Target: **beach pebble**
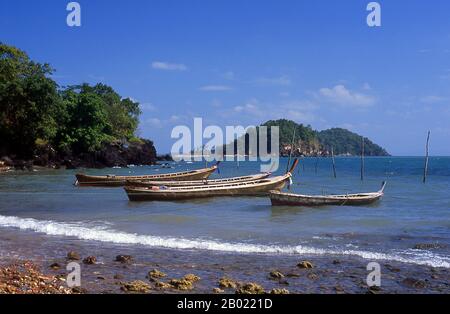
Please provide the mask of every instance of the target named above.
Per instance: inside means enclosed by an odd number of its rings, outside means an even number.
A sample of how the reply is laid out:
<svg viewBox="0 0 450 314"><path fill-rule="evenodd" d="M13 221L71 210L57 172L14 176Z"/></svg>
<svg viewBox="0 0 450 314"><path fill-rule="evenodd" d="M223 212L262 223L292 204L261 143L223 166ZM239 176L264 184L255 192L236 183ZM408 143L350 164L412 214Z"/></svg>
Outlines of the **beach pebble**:
<svg viewBox="0 0 450 314"><path fill-rule="evenodd" d="M74 251L70 251L69 253L68 251L67 258L69 260L79 260L81 259L79 254L78 253Z"/></svg>
<svg viewBox="0 0 450 314"><path fill-rule="evenodd" d="M192 281L187 280L183 278L181 279L173 279L169 281L169 284L173 287L178 290L191 290L193 287Z"/></svg>
<svg viewBox="0 0 450 314"><path fill-rule="evenodd" d="M269 274L271 278L278 279L286 277L282 273L278 271L271 271L273 272L269 272L271 273Z"/></svg>
<svg viewBox="0 0 450 314"><path fill-rule="evenodd" d="M171 284L159 281L156 280L154 284L155 284L155 287L163 289L169 289L174 287Z"/></svg>
<svg viewBox="0 0 450 314"><path fill-rule="evenodd" d="M123 263L128 263L132 261L133 257L130 255L117 255L115 259L115 261Z"/></svg>
<svg viewBox="0 0 450 314"><path fill-rule="evenodd" d="M400 272L400 269L388 264L385 265L385 266L389 271L394 272Z"/></svg>
<svg viewBox="0 0 450 314"><path fill-rule="evenodd" d="M115 274L113 277L114 279L119 280L123 279L125 277L123 275L119 274Z"/></svg>
<svg viewBox="0 0 450 314"><path fill-rule="evenodd" d="M296 273L290 273L286 274L286 277L300 277L300 275Z"/></svg>
<svg viewBox="0 0 450 314"><path fill-rule="evenodd" d="M371 294L378 294L381 290L382 289L378 286L372 286L368 288L368 293Z"/></svg>
<svg viewBox="0 0 450 314"><path fill-rule="evenodd" d="M53 263L48 267L54 270L58 270L62 267L61 266L60 264L55 262L56 263Z"/></svg>
<svg viewBox="0 0 450 314"><path fill-rule="evenodd" d="M194 282L196 282L200 280L201 279L200 277L193 274L188 274L183 277L183 279L184 279L193 283Z"/></svg>
<svg viewBox="0 0 450 314"><path fill-rule="evenodd" d="M84 260L83 258L83 263L86 264L91 265L96 264L96 260L97 261L95 256L90 256L86 257Z"/></svg>
<svg viewBox="0 0 450 314"><path fill-rule="evenodd" d="M261 285L254 283L250 283L252 282L244 284L241 287L236 290L236 294L263 294L265 293L264 289Z"/></svg>
<svg viewBox="0 0 450 314"><path fill-rule="evenodd" d="M311 280L315 280L318 279L318 275L314 273L310 273L306 276Z"/></svg>
<svg viewBox="0 0 450 314"><path fill-rule="evenodd" d="M270 292L270 294L288 294L290 293L289 290L285 289L280 289L274 288L276 289L272 289Z"/></svg>
<svg viewBox="0 0 450 314"><path fill-rule="evenodd" d="M341 294L345 293L344 288L340 286L335 286L334 289L337 294Z"/></svg>
<svg viewBox="0 0 450 314"><path fill-rule="evenodd" d="M314 268L314 266L311 262L307 261L301 261L301 262L297 264L297 267L304 269Z"/></svg>
<svg viewBox="0 0 450 314"><path fill-rule="evenodd" d="M216 287L217 288L213 288L213 293L220 294L225 292L225 291L221 289Z"/></svg>
<svg viewBox="0 0 450 314"><path fill-rule="evenodd" d="M288 281L284 279L280 279L278 283L281 285L289 285L289 282Z"/></svg>
<svg viewBox="0 0 450 314"><path fill-rule="evenodd" d="M411 278L407 278L402 281L402 284L408 287L413 288L420 289L425 288L426 284L425 282L417 279Z"/></svg>
<svg viewBox="0 0 450 314"><path fill-rule="evenodd" d="M73 292L71 293L78 294L83 294L87 293L87 290L81 287L73 287L71 291Z"/></svg>
<svg viewBox="0 0 450 314"><path fill-rule="evenodd" d="M151 289L150 285L142 281L138 280L137 281L133 281L125 283L122 283L121 289L126 292L146 293L150 291Z"/></svg>
<svg viewBox="0 0 450 314"><path fill-rule="evenodd" d="M219 286L222 288L229 288L236 289L237 285L237 283L233 280L229 278L225 277L223 277L219 279Z"/></svg>
<svg viewBox="0 0 450 314"><path fill-rule="evenodd" d="M156 269L152 269L154 270L149 271L147 275L147 278L162 278L167 276L166 274Z"/></svg>

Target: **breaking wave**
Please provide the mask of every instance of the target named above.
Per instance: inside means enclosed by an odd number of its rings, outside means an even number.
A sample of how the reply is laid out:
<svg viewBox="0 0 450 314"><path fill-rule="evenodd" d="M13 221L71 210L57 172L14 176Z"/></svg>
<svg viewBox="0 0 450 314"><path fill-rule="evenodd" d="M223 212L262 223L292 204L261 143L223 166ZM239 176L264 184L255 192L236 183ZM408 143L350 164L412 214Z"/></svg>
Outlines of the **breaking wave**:
<svg viewBox="0 0 450 314"><path fill-rule="evenodd" d="M135 234L118 231L105 226L86 227L86 224L78 223L66 223L44 220L38 220L30 218L22 218L11 216L0 216L0 227L7 227L18 228L22 230L29 230L54 236L64 236L73 237L83 240L97 241L121 244L132 244L163 248L182 249L192 249L240 253L273 254L299 255L303 254L310 255L345 255L356 256L370 260L387 260L420 265L427 265L433 267L439 267L450 268L450 257L434 254L428 251L424 251L406 250L393 253L382 253L359 250L343 249L326 249L310 247L301 245L293 246L271 245L240 243L230 243L213 240L177 238Z"/></svg>

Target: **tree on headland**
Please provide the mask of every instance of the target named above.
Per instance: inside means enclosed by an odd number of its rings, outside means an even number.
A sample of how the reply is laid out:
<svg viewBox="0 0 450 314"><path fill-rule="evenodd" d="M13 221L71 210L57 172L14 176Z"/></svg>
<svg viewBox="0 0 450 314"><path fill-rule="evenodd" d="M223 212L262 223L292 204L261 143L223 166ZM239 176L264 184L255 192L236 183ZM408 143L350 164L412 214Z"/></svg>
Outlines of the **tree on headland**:
<svg viewBox="0 0 450 314"><path fill-rule="evenodd" d="M30 156L33 152L36 140L40 138L45 139L51 138L55 135L57 127L53 114L60 101L57 89L57 85L49 76L54 70L47 64L41 64L31 61L26 53L16 48L0 43L0 131L1 145L4 150L13 151L20 156Z"/></svg>
<svg viewBox="0 0 450 314"><path fill-rule="evenodd" d="M121 145L129 141L150 146L146 149L154 151L152 142L135 138L141 112L139 103L129 98L123 98L111 87L104 84L89 85L85 83L61 88L50 78L54 70L47 64L42 64L32 61L27 54L17 48L0 43L0 157L4 155L13 155L19 158L31 159L41 147L49 147L59 155L68 156L96 152L108 144Z"/></svg>

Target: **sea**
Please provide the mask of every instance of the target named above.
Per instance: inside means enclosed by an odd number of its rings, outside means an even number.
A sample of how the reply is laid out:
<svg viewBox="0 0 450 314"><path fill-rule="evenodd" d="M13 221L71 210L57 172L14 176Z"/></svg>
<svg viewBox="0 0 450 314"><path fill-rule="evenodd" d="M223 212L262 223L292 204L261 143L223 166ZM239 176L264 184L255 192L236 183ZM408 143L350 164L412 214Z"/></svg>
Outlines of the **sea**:
<svg viewBox="0 0 450 314"><path fill-rule="evenodd" d="M202 252L221 252L233 255L310 256L352 256L373 261L378 260L446 268L450 268L450 157L430 157L427 180L423 183L424 157L365 157L364 181L360 176L361 160L355 157L336 157L336 178L334 178L331 158L301 158L290 186L291 193L314 194L340 194L378 191L383 181L387 182L384 197L378 203L366 206L289 207L271 206L269 197L219 197L206 199L162 202L130 202L122 188L95 188L74 186L75 173L128 175L155 174L203 168L206 162L169 162L170 168L158 166L139 166L117 169L44 170L31 172L16 171L0 174L0 234L17 235L27 234L29 241L33 242L33 234L40 241L46 237L54 242L76 241L87 242L92 246L116 245L143 250L152 248ZM210 178L223 178L259 173L260 163L250 161L232 162L221 162L218 171ZM280 166L275 175L286 172L288 158L282 158ZM31 244L18 242L13 245L19 247ZM27 258L25 249L19 257ZM1 247L0 254L9 254Z"/></svg>

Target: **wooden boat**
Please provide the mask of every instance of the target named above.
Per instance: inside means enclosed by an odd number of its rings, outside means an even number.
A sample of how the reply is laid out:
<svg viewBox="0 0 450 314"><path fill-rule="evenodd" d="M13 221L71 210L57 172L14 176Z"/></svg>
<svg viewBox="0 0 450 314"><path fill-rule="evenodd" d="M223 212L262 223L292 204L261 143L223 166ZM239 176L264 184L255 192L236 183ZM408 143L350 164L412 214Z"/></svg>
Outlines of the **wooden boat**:
<svg viewBox="0 0 450 314"><path fill-rule="evenodd" d="M238 182L214 185L195 186L173 187L156 186L152 187L137 187L127 186L124 188L128 196L130 201L152 201L156 200L163 201L168 201L225 196L267 196L270 190L281 190L285 185L287 181L291 180L291 174L298 162L296 159L290 171L285 174L285 175L244 182Z"/></svg>
<svg viewBox="0 0 450 314"><path fill-rule="evenodd" d="M382 188L378 192L338 195L303 195L287 193L283 193L279 191L270 191L269 197L273 206L283 205L284 206L314 206L337 205L345 206L365 205L373 203L381 199L384 194L384 189L387 183L383 181Z"/></svg>
<svg viewBox="0 0 450 314"><path fill-rule="evenodd" d="M158 186L173 187L192 186L217 185L224 184L245 182L258 180L266 178L270 176L270 173L262 173L260 174L244 176L210 180L206 179L202 180L182 181L159 181L137 180L127 181L126 184L127 186L140 187L147 187Z"/></svg>
<svg viewBox="0 0 450 314"><path fill-rule="evenodd" d="M175 181L196 180L201 180L206 179L217 169L218 165L217 164L212 167L189 171L172 173L149 175L125 176L110 175L102 176L93 176L82 174L76 174L76 180L75 185L86 186L104 186L108 187L119 186L124 186L128 181L139 180L164 181L171 180Z"/></svg>

